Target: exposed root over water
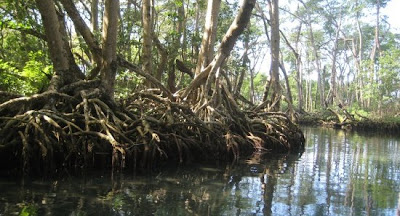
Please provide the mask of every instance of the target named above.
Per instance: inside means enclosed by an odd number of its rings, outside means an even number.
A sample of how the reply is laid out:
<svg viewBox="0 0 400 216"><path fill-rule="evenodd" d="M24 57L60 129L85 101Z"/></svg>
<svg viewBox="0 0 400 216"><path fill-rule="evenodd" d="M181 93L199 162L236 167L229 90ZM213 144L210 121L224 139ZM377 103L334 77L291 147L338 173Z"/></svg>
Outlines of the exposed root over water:
<svg viewBox="0 0 400 216"><path fill-rule="evenodd" d="M106 99L96 81L85 82L81 81L58 92L47 92L29 97L14 98L0 104L0 154L8 155L4 160L10 160L10 167L22 167L24 173L49 173L63 169L88 167L139 168L156 166L165 161L174 161L178 163L205 160L235 160L243 156L248 156L255 152L273 150L298 152L304 148L304 138L302 132L283 113L269 112L246 112L240 109L227 91L222 90L219 107L208 104L196 113L189 104L181 101L177 102L154 92L138 92L117 104ZM212 113L211 118L204 118L205 113Z"/></svg>

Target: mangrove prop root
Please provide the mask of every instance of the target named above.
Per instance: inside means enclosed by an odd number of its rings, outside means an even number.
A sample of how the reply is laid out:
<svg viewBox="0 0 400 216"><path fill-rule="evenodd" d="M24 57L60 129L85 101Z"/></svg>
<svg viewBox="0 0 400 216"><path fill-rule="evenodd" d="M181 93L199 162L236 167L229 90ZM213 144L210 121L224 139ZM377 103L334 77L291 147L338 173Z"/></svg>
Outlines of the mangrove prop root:
<svg viewBox="0 0 400 216"><path fill-rule="evenodd" d="M166 160L171 160L180 163L187 161L214 160L236 160L243 156L248 156L256 152L270 150L293 151L301 151L304 146L304 138L302 132L289 119L285 114L279 113L246 112L242 111L230 93L224 88L220 92L217 107L211 103L195 113L190 105L183 102L175 102L154 92L138 92L125 99L118 107L101 100L101 88L94 86L96 82L88 82L80 82L63 88L64 93L52 92L47 92L29 97L12 98L0 105L0 151L7 149L18 156L17 160L24 173L29 173L33 169L44 172L49 169L83 167L96 166L105 162L112 168L134 167L138 166L147 167L154 166ZM11 143L16 148L8 148Z"/></svg>

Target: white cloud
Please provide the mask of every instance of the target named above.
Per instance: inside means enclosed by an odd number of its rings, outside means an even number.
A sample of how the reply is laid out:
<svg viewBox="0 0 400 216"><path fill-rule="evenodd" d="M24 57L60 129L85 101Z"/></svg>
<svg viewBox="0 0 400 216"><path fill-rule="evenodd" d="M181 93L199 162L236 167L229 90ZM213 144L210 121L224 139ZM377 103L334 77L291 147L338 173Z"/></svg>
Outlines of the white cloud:
<svg viewBox="0 0 400 216"><path fill-rule="evenodd" d="M388 17L388 21L390 24L392 29L400 33L400 0L391 0L387 5L386 7L382 9L382 14L387 15Z"/></svg>

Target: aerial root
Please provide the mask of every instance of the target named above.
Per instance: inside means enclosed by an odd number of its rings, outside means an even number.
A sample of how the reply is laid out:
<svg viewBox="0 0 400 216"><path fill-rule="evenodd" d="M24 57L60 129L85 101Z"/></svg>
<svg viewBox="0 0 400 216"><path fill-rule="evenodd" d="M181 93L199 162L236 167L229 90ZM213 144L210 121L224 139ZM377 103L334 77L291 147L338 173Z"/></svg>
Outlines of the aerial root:
<svg viewBox="0 0 400 216"><path fill-rule="evenodd" d="M4 114L0 119L0 148L12 143L18 147L14 148L14 154L19 155L21 159L20 165L27 174L32 167L43 167L42 171L49 170L58 167L89 167L97 165L99 160L108 161L112 168L135 167L139 166L144 167L155 166L161 162L167 160L178 162L208 160L236 160L243 156L250 155L255 152L271 150L292 151L299 151L304 145L304 138L297 126L293 124L285 114L279 113L263 113L243 112L226 89L219 91L219 102L214 101L201 109L197 114L192 110L190 105L183 102L176 102L155 93L139 92L125 99L120 106L103 101L98 88L81 89L69 94L62 93L48 92L30 97L14 98L0 105L0 111ZM88 83L81 83L84 87Z"/></svg>

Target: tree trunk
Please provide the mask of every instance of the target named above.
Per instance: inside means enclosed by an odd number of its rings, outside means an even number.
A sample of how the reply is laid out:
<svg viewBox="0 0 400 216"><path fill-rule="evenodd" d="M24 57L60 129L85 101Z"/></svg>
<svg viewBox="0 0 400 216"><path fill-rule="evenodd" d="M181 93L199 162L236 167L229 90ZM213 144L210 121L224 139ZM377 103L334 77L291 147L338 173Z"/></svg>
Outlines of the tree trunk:
<svg viewBox="0 0 400 216"><path fill-rule="evenodd" d="M36 3L42 18L42 21L45 29L46 39L48 46L50 54L51 59L53 64L53 68L55 72L50 82L48 90L53 91L57 91L61 87L66 84L71 83L76 80L74 75L72 70L70 70L70 66L68 58L68 54L63 40L67 36L62 34L65 32L60 24L54 3L52 0L36 0Z"/></svg>
<svg viewBox="0 0 400 216"><path fill-rule="evenodd" d="M153 32L152 25L152 13L153 13L151 5L151 0L143 0L142 3L142 19L143 27L142 38L143 42L142 53L141 59L142 57L142 70L146 72L146 73L153 74L152 55L152 36Z"/></svg>
<svg viewBox="0 0 400 216"><path fill-rule="evenodd" d="M197 0L196 5L196 17L194 22L195 22L194 32L192 36L192 39L198 38L200 34L199 31L200 13L200 9L199 0ZM199 47L198 43L192 43L191 52L193 57L192 60L192 64L196 64L196 60L199 56Z"/></svg>
<svg viewBox="0 0 400 216"><path fill-rule="evenodd" d="M310 79L306 80L306 109L308 112L312 112L313 108L313 104L312 87L312 80L309 78ZM309 58L310 58L308 54L306 54L307 56L307 71L311 70L310 69L310 62ZM317 96L317 91L316 94Z"/></svg>
<svg viewBox="0 0 400 216"><path fill-rule="evenodd" d="M60 0L60 1L64 7L64 8L73 22L75 27L82 36L86 43L91 53L92 59L93 62L97 64L96 67L100 67L102 59L101 53L101 49L94 35L81 17L75 5L72 0ZM89 74L89 79L92 79L96 77L99 71L100 70L94 70Z"/></svg>
<svg viewBox="0 0 400 216"><path fill-rule="evenodd" d="M375 31L374 44L371 51L370 58L370 81L370 85L371 85L375 82L374 78L378 76L377 69L377 64L379 64L377 60L377 52L381 51L380 50L379 32L380 20L380 0L376 0L376 20ZM371 97L368 97L367 103L367 107L371 106ZM375 92L371 93L374 94L374 93Z"/></svg>
<svg viewBox="0 0 400 216"><path fill-rule="evenodd" d="M235 96L239 96L240 94L243 83L247 69L248 68L247 65L249 61L248 55L249 43L249 36L250 35L246 34L244 36L244 52L242 58L242 64L240 68L239 76L237 82L236 87L234 91L235 92ZM252 101L252 98L250 98L250 101Z"/></svg>
<svg viewBox="0 0 400 216"><path fill-rule="evenodd" d="M168 78L167 82L169 90L173 93L176 91L176 69L175 64L177 56L178 58L179 53L179 49L181 46L181 38L183 34L184 28L184 20L185 14L184 7L184 3L182 3L182 4L177 10L178 16L182 18L178 19L177 23L174 23L176 27L175 26L177 34L173 36L172 46L171 47L169 61Z"/></svg>
<svg viewBox="0 0 400 216"><path fill-rule="evenodd" d="M362 72L361 63L363 58L362 57L362 48L363 42L361 28L359 28L359 55L354 57L357 58L355 62L357 70L357 91L359 92L357 101L360 102L362 108L363 107L364 107L365 102L364 101L364 94L362 90L364 85L364 81L362 77Z"/></svg>
<svg viewBox="0 0 400 216"><path fill-rule="evenodd" d="M376 63L376 56L377 50L379 53L380 48L379 33L380 17L379 19L380 13L380 0L377 0L376 11L376 20L375 31L374 44L371 51L370 58L370 59L373 64Z"/></svg>
<svg viewBox="0 0 400 216"><path fill-rule="evenodd" d="M358 36L359 40L358 55L357 54L354 42L354 53L356 60L355 59L357 71L357 80L358 82L356 88L357 86L357 91L359 92L358 97L358 102L360 102L362 108L364 108L364 95L362 90L364 85L363 83L364 83L361 73L361 63L363 59L363 54L362 56L363 50L363 36L361 27L360 22L360 12L357 12L356 18L357 24ZM356 6L358 7L358 0Z"/></svg>
<svg viewBox="0 0 400 216"><path fill-rule="evenodd" d="M311 20L310 21L309 19L307 24L309 28L310 40L312 47L317 69L318 81L318 86L319 96L321 107L325 108L324 98L325 100L324 93L324 89L323 74L319 57L318 52L318 48L317 48L315 43Z"/></svg>
<svg viewBox="0 0 400 216"><path fill-rule="evenodd" d="M254 78L255 78L254 73L254 68L250 68L249 66L250 78L250 90L249 101L254 104L255 100L256 102L255 93Z"/></svg>
<svg viewBox="0 0 400 216"><path fill-rule="evenodd" d="M267 22L268 22L266 17L263 11L258 3L256 4L256 8L261 15L261 16L263 23L265 35L267 37L267 41L269 42L271 41L270 37L268 33L268 26Z"/></svg>
<svg viewBox="0 0 400 216"><path fill-rule="evenodd" d="M198 58L195 74L199 74L211 61L213 57L214 53L214 46L216 38L218 18L219 9L220 9L221 0L208 0L207 11L206 17L205 28L203 34L202 42L200 52Z"/></svg>
<svg viewBox="0 0 400 216"><path fill-rule="evenodd" d="M280 54L280 43L279 20L279 0L271 0L273 1L268 1L270 9L271 25L271 67L270 71L271 79L271 84L272 90L270 107L272 111L280 111L280 105L281 89L279 75L279 68L280 60L279 62Z"/></svg>
<svg viewBox="0 0 400 216"><path fill-rule="evenodd" d="M99 32L99 18L98 20L99 12L98 8L99 4L99 0L92 0L91 5L91 20L92 30L94 33Z"/></svg>
<svg viewBox="0 0 400 216"><path fill-rule="evenodd" d="M70 82L74 82L85 78L85 76L82 72L80 68L76 63L74 55L70 46L71 42L66 39L67 37L67 31L64 14L60 13L57 13L60 26L60 32L63 37L64 49L66 52L67 57L69 66L69 72L68 74Z"/></svg>
<svg viewBox="0 0 400 216"><path fill-rule="evenodd" d="M166 48L162 45L158 38L154 35L153 36L153 41L158 50L159 56L160 54L160 60L157 69L155 77L158 81L161 81L163 72L165 71L168 65L168 52Z"/></svg>
<svg viewBox="0 0 400 216"><path fill-rule="evenodd" d="M250 19L252 10L253 10L255 4L255 0L244 0L235 19L229 28L221 42L218 52L211 63L195 77L184 92L181 97L185 98L195 89L196 89L207 80L209 76L213 76L216 72L221 66L223 62L229 55L234 46L236 41L245 28Z"/></svg>
<svg viewBox="0 0 400 216"><path fill-rule="evenodd" d="M341 29L341 19L340 22L337 26L334 45L333 51L332 64L331 74L330 87L330 88L327 96L325 102L326 105L333 105L334 98L336 97L337 93L337 87L336 78L337 74L336 65L338 51L338 46L340 38L339 37Z"/></svg>
<svg viewBox="0 0 400 216"><path fill-rule="evenodd" d="M131 35L133 30L134 20L135 22L134 17L132 14L134 14L134 10L132 9L132 5L134 4L133 0L128 0L127 3L126 15L128 20L124 22L127 22L127 26L125 32L126 36L125 37L126 43L125 47L126 51L126 57L128 61L132 61L132 50Z"/></svg>
<svg viewBox="0 0 400 216"><path fill-rule="evenodd" d="M105 0L105 12L103 20L103 30L102 39L103 37L102 45L102 57L103 59L101 71L102 84L105 90L106 95L112 100L114 96L114 85L117 67L117 58L116 54L117 40L119 9L119 0Z"/></svg>
<svg viewBox="0 0 400 216"><path fill-rule="evenodd" d="M296 42L296 51L295 55L296 59L296 72L297 70L296 77L298 93L298 110L301 112L303 109L303 96L302 75L302 66L301 57L298 46L300 38L302 24L301 22L297 33Z"/></svg>
<svg viewBox="0 0 400 216"><path fill-rule="evenodd" d="M284 76L285 82L287 89L287 94L288 100L292 107L293 103L293 99L291 90L288 76L287 75L286 69L284 65L283 60L281 59L279 64L279 68L280 68Z"/></svg>
<svg viewBox="0 0 400 216"><path fill-rule="evenodd" d="M398 200L398 204L396 214L398 216L400 216L400 191L399 193Z"/></svg>
<svg viewBox="0 0 400 216"><path fill-rule="evenodd" d="M178 11L179 16L183 18L180 19L180 21L182 25L182 41L181 50L182 48L181 57L183 62L186 62L188 57L189 57L187 52L188 40L188 31L186 30L187 26L188 17L186 15L185 9L185 4L183 3L181 7ZM189 3L186 7L187 8L186 10L189 10Z"/></svg>

